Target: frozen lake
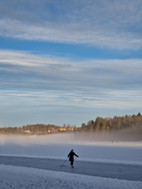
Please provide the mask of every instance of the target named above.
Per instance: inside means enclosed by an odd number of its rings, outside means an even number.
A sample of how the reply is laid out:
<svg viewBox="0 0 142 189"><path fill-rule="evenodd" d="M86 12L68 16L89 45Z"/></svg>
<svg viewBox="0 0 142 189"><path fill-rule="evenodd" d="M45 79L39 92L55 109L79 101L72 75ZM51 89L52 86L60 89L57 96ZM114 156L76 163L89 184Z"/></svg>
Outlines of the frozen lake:
<svg viewBox="0 0 142 189"><path fill-rule="evenodd" d="M79 156L79 160L82 161L105 162L107 163L134 164L142 165L142 142L111 142L91 141L87 141L83 138L82 141L75 141L72 135L60 135L38 136L2 136L1 134L0 139L0 155L12 156L33 157L37 157L57 159L66 159L67 155L72 148Z"/></svg>
<svg viewBox="0 0 142 189"><path fill-rule="evenodd" d="M1 177L0 182L0 189L19 188L19 186L24 189L28 189L39 188L39 182L41 183L40 188L53 188L57 189L64 188L78 188L87 189L92 188L97 189L113 188L117 189L122 188L131 189L129 188L142 189L142 142L109 142L100 141L74 140L73 135L61 135L39 136L5 136L1 135L0 140L0 173ZM75 168L71 169L67 156L72 148L79 156L79 158L75 159ZM71 182L76 183L76 185L72 185ZM26 181L23 180L28 177Z"/></svg>
<svg viewBox="0 0 142 189"><path fill-rule="evenodd" d="M62 172L66 172L84 175L96 176L108 178L122 179L129 180L138 181L142 181L142 165L123 164L105 163L92 162L84 161L80 161L76 159L75 164L74 162L75 168L71 168L68 160L62 161L64 160L57 159L37 158L21 157L1 156L0 155L0 160L1 164L5 165L22 166L22 167L35 168L47 170L57 171Z"/></svg>

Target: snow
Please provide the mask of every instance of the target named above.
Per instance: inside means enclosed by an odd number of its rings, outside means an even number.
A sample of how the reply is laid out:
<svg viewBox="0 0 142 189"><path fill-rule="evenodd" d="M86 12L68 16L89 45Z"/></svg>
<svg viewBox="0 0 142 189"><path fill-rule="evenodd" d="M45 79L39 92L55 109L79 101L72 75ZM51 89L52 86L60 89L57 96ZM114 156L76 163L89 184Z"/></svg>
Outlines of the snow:
<svg viewBox="0 0 142 189"><path fill-rule="evenodd" d="M112 188L117 189L141 189L142 187L142 182L136 181L121 180L117 179L105 178L91 176L75 174L71 173L67 173L54 171L37 169L33 168L18 167L12 166L0 165L0 188L3 189L47 189L45 188L52 189L108 189Z"/></svg>
<svg viewBox="0 0 142 189"><path fill-rule="evenodd" d="M77 189L111 189L109 188L118 189L142 189L142 179L140 178L142 165L142 142L112 142L100 142L96 141L90 142L84 141L80 142L74 141L72 135L64 135L34 136L8 136L0 135L0 189L46 189L46 188L50 189L54 188L55 189ZM110 168L116 165L116 168L120 169L119 165L126 166L126 172L127 168L131 167L136 169L139 168L137 175L140 175L135 179L125 179L129 177L128 176L122 179L119 179L122 177L122 173L118 173L121 177L117 176L117 170L115 179L112 175L113 171L110 175L112 176L100 176L97 172L100 168L107 173L107 168L103 169L103 164L108 163ZM69 152L72 148L79 155L79 159L75 163L75 169L71 170L70 165L65 165L60 172L59 165L54 167L52 161L58 160L59 164L65 160ZM96 172L94 176L93 170L90 175L87 175L87 168L90 172L91 163L93 163L92 165L96 166ZM28 157L34 158L30 160L33 161L33 166L28 167ZM5 159L5 161L12 160L12 157L14 157L10 164L3 164L2 159ZM21 161L22 163L18 165L17 162L16 157L21 157ZM86 175L80 166L81 165L86 166ZM49 166L46 165L46 161L49 157L51 165ZM42 162L42 165L35 166L37 162ZM102 165L98 165L98 163L102 163ZM135 174L133 172L130 174Z"/></svg>

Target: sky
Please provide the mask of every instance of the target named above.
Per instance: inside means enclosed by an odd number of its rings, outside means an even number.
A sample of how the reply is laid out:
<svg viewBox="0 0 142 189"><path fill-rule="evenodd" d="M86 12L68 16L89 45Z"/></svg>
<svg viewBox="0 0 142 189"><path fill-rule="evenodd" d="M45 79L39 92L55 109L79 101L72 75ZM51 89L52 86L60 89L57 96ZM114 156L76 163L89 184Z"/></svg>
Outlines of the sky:
<svg viewBox="0 0 142 189"><path fill-rule="evenodd" d="M66 124L73 125L80 127L82 123L86 123L90 120L95 120L97 116L106 117L132 115L142 111L142 10L142 0L41 0L0 0L0 127L15 126L21 126L35 123L62 125Z"/></svg>

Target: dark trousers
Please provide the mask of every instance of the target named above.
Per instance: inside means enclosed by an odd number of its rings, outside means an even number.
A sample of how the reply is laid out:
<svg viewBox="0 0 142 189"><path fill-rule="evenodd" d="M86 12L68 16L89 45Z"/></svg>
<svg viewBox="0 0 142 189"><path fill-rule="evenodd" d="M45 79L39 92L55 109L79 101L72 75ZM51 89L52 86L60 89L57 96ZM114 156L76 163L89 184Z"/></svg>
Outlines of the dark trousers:
<svg viewBox="0 0 142 189"><path fill-rule="evenodd" d="M73 166L73 161L69 161L71 162L71 166Z"/></svg>

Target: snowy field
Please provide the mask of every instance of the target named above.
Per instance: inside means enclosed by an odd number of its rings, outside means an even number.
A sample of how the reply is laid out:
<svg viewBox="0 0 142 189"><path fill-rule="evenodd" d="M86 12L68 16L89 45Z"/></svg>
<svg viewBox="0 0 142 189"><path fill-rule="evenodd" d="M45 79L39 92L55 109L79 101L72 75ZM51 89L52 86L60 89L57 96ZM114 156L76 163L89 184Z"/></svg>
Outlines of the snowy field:
<svg viewBox="0 0 142 189"><path fill-rule="evenodd" d="M142 189L142 179L134 180L136 179L127 179L114 178L113 176L107 177L101 177L97 175L93 176L85 174L78 174L82 172L81 171L80 165L88 165L88 169L90 169L89 164L90 162L99 167L99 162L101 166L104 163L108 163L110 168L115 164L125 165L127 168L131 165L140 166L138 167L142 168L142 142L130 142L126 143L118 142L109 142L83 141L83 142L74 140L73 135L66 135L34 136L27 136L23 137L17 136L4 136L0 135L0 157L3 157L8 160L7 156L8 157L21 157L24 162L19 166L16 165L17 162L15 158L15 163L7 164L0 162L0 189L40 189L44 188L53 189L51 188L58 189L68 189L72 188L85 189L124 189ZM37 163L39 158L55 160L60 160L59 166L63 163L72 147L79 157L76 161L74 170L71 169L68 162L66 162L63 170L61 171L54 166L54 170L50 169L50 166L45 169L39 163L38 168L27 166L26 161L27 157L32 157ZM76 162L83 162L87 162L84 164L80 164ZM107 171L104 167L104 171L107 172ZM142 172L138 175L142 175ZM101 169L103 170L103 166ZM93 173L93 169L91 172Z"/></svg>
<svg viewBox="0 0 142 189"><path fill-rule="evenodd" d="M1 165L0 168L0 188L3 189L141 189L142 187L142 182L136 181L119 180L119 179L104 178L91 176L75 174L71 173L59 172L54 171L31 168L20 167L10 166Z"/></svg>

